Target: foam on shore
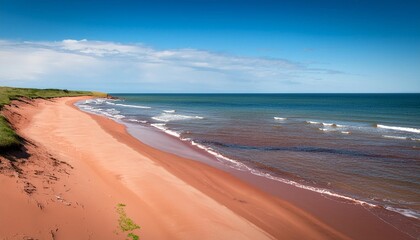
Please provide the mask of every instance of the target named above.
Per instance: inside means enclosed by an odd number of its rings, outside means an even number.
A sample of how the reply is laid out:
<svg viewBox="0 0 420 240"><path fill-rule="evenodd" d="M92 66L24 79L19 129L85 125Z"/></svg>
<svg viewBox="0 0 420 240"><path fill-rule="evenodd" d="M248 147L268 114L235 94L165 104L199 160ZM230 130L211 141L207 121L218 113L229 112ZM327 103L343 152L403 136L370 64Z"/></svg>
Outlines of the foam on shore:
<svg viewBox="0 0 420 240"><path fill-rule="evenodd" d="M400 131L415 133L420 133L420 129L407 127L391 126L384 125L378 124L377 123L376 127L379 128L391 130Z"/></svg>

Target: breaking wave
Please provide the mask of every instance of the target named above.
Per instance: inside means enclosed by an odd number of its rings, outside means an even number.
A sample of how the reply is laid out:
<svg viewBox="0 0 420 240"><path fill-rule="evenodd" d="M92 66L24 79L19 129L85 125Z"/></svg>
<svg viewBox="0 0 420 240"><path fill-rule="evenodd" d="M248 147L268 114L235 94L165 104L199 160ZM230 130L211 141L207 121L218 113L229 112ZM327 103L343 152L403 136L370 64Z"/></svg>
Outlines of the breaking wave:
<svg viewBox="0 0 420 240"><path fill-rule="evenodd" d="M157 121L164 122L177 121L184 120L199 119L203 119L203 117L199 116L191 116L187 115L175 114L164 113L157 116L151 118Z"/></svg>
<svg viewBox="0 0 420 240"><path fill-rule="evenodd" d="M111 105L120 106L132 108L146 109L150 109L151 107L146 106L134 105L122 104L110 102L106 101L105 103Z"/></svg>
<svg viewBox="0 0 420 240"><path fill-rule="evenodd" d="M283 121L287 119L287 118L278 117L274 117L274 120Z"/></svg>
<svg viewBox="0 0 420 240"><path fill-rule="evenodd" d="M400 131L415 133L420 133L420 129L407 127L391 126L384 125L378 124L377 123L376 127L379 128L391 130Z"/></svg>

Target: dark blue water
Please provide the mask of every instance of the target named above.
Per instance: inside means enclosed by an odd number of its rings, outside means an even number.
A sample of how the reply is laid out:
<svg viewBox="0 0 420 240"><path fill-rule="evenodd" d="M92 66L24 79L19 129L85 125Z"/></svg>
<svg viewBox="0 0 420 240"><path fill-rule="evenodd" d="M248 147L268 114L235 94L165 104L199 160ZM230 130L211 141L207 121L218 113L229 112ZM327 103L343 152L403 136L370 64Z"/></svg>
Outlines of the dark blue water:
<svg viewBox="0 0 420 240"><path fill-rule="evenodd" d="M80 108L126 122L130 122L145 126L154 127L206 150L231 166L301 187L326 194L343 196L396 211L413 218L420 218L420 94L113 94L122 100L90 100L79 104Z"/></svg>

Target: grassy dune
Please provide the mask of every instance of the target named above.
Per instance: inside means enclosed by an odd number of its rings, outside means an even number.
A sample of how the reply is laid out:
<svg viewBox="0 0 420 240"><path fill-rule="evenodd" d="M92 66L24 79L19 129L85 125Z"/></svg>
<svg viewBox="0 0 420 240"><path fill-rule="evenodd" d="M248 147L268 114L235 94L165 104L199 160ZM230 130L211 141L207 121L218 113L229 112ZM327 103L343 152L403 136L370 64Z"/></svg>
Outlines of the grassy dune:
<svg viewBox="0 0 420 240"><path fill-rule="evenodd" d="M106 97L107 95L106 93L85 91L73 91L57 89L40 89L22 88L0 87L0 111L4 105L10 104L11 100L17 100L21 98L25 98L32 99L40 98L45 99L61 97L82 96L89 96ZM0 151L20 146L22 143L21 139L10 126L7 120L4 116L0 115Z"/></svg>

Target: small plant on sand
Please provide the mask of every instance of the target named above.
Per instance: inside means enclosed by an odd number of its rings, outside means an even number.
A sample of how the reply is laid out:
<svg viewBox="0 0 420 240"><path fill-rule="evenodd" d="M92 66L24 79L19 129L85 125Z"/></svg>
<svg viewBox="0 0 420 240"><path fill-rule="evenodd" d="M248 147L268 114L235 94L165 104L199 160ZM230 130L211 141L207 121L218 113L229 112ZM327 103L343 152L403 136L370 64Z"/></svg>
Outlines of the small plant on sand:
<svg viewBox="0 0 420 240"><path fill-rule="evenodd" d="M130 239L135 240L139 240L139 236L133 233L134 230L140 229L140 226L139 226L131 219L126 215L124 208L127 205L120 203L116 205L116 210L119 215L118 223L119 225L120 230L124 232L128 232L127 238Z"/></svg>

